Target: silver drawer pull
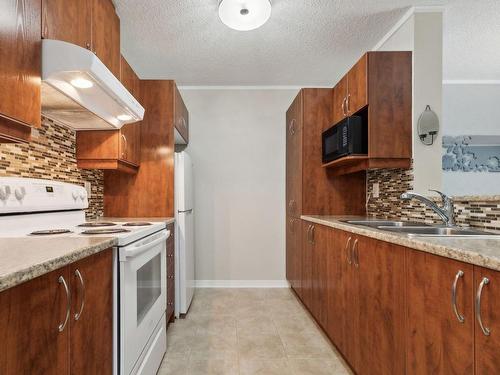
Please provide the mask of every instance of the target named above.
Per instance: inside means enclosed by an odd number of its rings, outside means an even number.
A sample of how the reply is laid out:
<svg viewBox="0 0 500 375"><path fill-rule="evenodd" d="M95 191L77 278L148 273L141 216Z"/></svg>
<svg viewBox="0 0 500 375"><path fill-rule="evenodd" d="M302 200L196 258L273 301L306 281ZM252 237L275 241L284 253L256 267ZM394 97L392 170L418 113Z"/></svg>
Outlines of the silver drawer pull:
<svg viewBox="0 0 500 375"><path fill-rule="evenodd" d="M81 305L78 313L74 314L74 317L75 321L79 320L83 311L85 304L86 289L85 286L82 276L79 270L77 269L75 272L75 277L76 275L79 280L82 288L82 292L83 292Z"/></svg>
<svg viewBox="0 0 500 375"><path fill-rule="evenodd" d="M482 331L485 336L490 336L491 332L489 328L485 327L482 320L481 311L481 301L483 286L488 285L490 280L486 277L483 277L483 278L478 288L476 296L476 307L475 305L476 313L476 318L480 327Z"/></svg>
<svg viewBox="0 0 500 375"><path fill-rule="evenodd" d="M464 323L465 319L463 315L459 313L457 305L457 285L460 278L464 276L464 272L461 270L459 270L456 275L454 279L454 281L452 285L452 292L451 299L453 311L457 319L460 323Z"/></svg>
<svg viewBox="0 0 500 375"><path fill-rule="evenodd" d="M346 243L345 247L347 263L350 265L352 264L352 262L350 254L350 244L352 240L352 237L349 237Z"/></svg>
<svg viewBox="0 0 500 375"><path fill-rule="evenodd" d="M59 332L62 332L65 328L69 319L71 306L71 297L69 289L67 284L63 276L60 276L58 280L59 283L63 285L66 295L67 301L66 308L66 312L65 319L63 323L59 324L58 328Z"/></svg>
<svg viewBox="0 0 500 375"><path fill-rule="evenodd" d="M358 239L356 239L352 247L353 261L354 264L356 268L359 268L359 261L358 244Z"/></svg>

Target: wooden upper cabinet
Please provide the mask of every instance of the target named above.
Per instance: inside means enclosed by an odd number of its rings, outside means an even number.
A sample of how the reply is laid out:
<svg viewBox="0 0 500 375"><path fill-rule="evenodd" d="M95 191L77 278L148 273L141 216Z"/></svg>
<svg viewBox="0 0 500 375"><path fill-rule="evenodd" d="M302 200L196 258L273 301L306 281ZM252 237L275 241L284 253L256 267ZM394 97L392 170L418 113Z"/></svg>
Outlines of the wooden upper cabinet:
<svg viewBox="0 0 500 375"><path fill-rule="evenodd" d="M474 348L473 270L472 265L426 253L407 249L406 254L407 274L406 278L407 292L407 370L407 374L423 375L430 374L473 374ZM456 311L450 297L456 289ZM464 318L461 322L456 313ZM477 374L487 374L487 370Z"/></svg>
<svg viewBox="0 0 500 375"><path fill-rule="evenodd" d="M346 75L340 80L334 88L333 93L333 124L336 124L347 116L347 109L346 105L348 93L348 80Z"/></svg>
<svg viewBox="0 0 500 375"><path fill-rule="evenodd" d="M346 103L346 111L348 115L352 115L356 113L368 104L368 93L367 70L368 54L364 54L361 58L347 74L347 85L348 89Z"/></svg>
<svg viewBox="0 0 500 375"><path fill-rule="evenodd" d="M474 280L476 295L476 309L475 336L475 374L500 374L500 358L499 354L500 342L500 272L480 267L474 267Z"/></svg>
<svg viewBox="0 0 500 375"><path fill-rule="evenodd" d="M41 5L39 0L1 0L0 5L0 12L2 20L0 27L0 62L1 66L0 73L0 142L28 142L31 134L31 127L40 127L41 123L41 42L40 38L41 18Z"/></svg>
<svg viewBox="0 0 500 375"><path fill-rule="evenodd" d="M91 29L92 23L91 19L92 11L92 3L88 0L42 0L42 38L47 39L52 39L65 41L85 48L90 49L92 40Z"/></svg>
<svg viewBox="0 0 500 375"><path fill-rule="evenodd" d="M118 79L120 75L120 21L111 0L42 0L42 25L41 29L43 38L61 40L89 49L96 54L99 58Z"/></svg>
<svg viewBox="0 0 500 375"><path fill-rule="evenodd" d="M0 293L0 339L2 343L2 350L0 350L0 374L46 374L50 375L69 374L69 331L70 319L60 332L59 326L64 323L67 312L70 278L68 268L64 267ZM67 295L63 284L58 280L61 276L68 287Z"/></svg>
<svg viewBox="0 0 500 375"><path fill-rule="evenodd" d="M70 265L71 294L73 310L71 315L70 360L71 374L111 374L113 366L113 253L111 248L74 263Z"/></svg>
<svg viewBox="0 0 500 375"><path fill-rule="evenodd" d="M120 51L120 20L116 13L114 6L111 0L87 0L92 2L92 50L117 78L120 76L120 62L121 58Z"/></svg>
<svg viewBox="0 0 500 375"><path fill-rule="evenodd" d="M189 114L186 106L178 89L176 85L174 85L174 125L184 142L177 140L176 139L176 143L189 144Z"/></svg>

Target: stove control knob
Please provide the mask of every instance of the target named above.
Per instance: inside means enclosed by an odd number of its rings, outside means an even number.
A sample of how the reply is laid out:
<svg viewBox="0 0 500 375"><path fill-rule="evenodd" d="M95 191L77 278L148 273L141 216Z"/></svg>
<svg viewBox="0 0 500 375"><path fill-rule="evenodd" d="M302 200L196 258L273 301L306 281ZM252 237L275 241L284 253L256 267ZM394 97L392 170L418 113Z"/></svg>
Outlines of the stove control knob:
<svg viewBox="0 0 500 375"><path fill-rule="evenodd" d="M0 201L6 201L10 195L11 192L10 187L11 186L0 186Z"/></svg>
<svg viewBox="0 0 500 375"><path fill-rule="evenodd" d="M76 201L78 197L78 193L77 191L73 191L72 194L73 200Z"/></svg>
<svg viewBox="0 0 500 375"><path fill-rule="evenodd" d="M20 187L15 189L14 194L16 198L18 201L22 201L22 200L26 194L26 191L24 187Z"/></svg>
<svg viewBox="0 0 500 375"><path fill-rule="evenodd" d="M84 201L87 195L85 194L87 193L81 193L80 196L80 200L83 201Z"/></svg>

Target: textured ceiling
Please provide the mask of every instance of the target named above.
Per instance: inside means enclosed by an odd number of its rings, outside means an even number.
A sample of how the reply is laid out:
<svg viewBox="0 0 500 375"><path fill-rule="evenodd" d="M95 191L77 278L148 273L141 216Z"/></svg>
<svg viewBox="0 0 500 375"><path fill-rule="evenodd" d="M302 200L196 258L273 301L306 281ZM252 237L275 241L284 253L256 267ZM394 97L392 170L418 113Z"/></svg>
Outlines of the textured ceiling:
<svg viewBox="0 0 500 375"><path fill-rule="evenodd" d="M448 80L500 80L500 0L454 0L445 8L444 21L443 44L443 62L444 70L443 79Z"/></svg>
<svg viewBox="0 0 500 375"><path fill-rule="evenodd" d="M391 28L410 6L457 4L474 8L469 3L487 3L498 8L499 0L273 0L273 13L269 22L259 29L248 32L240 32L229 29L219 21L217 10L218 0L115 0L122 27L122 51L142 79L174 79L181 85L267 85L320 86L334 84L362 52L371 49L382 36ZM445 64L458 56L473 64L474 60L466 51L460 54L455 51L460 45L459 35L467 37L455 20L449 24L457 33L457 37L445 38ZM462 68L458 66L448 72L445 67L445 79L456 79ZM489 27L500 19L497 13L489 14ZM459 14L462 20L468 16L458 10L451 14L455 19ZM498 34L490 38L496 40L495 54L499 53ZM478 18L468 20L467 24L472 28ZM469 45L477 44L477 40L468 38Z"/></svg>

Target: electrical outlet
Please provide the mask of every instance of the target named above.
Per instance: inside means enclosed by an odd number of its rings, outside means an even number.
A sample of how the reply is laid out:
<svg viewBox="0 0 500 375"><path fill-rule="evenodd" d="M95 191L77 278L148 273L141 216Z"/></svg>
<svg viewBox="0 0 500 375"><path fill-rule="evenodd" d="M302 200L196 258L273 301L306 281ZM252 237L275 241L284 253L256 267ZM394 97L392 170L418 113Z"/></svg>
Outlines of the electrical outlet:
<svg viewBox="0 0 500 375"><path fill-rule="evenodd" d="M91 183L87 181L84 182L84 187L87 193L87 196L90 197L91 195Z"/></svg>
<svg viewBox="0 0 500 375"><path fill-rule="evenodd" d="M379 198L380 192L380 190L379 183L373 183L372 190L373 194L373 198Z"/></svg>

